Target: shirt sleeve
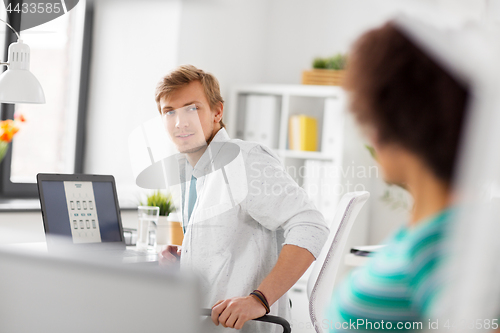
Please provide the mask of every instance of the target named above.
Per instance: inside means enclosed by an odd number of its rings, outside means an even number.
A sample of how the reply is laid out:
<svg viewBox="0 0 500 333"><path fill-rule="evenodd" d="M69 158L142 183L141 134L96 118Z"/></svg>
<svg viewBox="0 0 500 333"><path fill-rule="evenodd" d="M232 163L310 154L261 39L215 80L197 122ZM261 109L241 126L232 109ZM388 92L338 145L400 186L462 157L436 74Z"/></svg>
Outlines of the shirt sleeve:
<svg viewBox="0 0 500 333"><path fill-rule="evenodd" d="M283 245L288 244L295 245L306 249L317 259L327 238L329 231L323 216L309 199L307 194L291 177L284 169L276 155L266 147L259 145L249 151L246 163L248 186L248 194L246 202L248 214L261 225L270 230L275 230L281 227L284 231L285 241Z"/></svg>

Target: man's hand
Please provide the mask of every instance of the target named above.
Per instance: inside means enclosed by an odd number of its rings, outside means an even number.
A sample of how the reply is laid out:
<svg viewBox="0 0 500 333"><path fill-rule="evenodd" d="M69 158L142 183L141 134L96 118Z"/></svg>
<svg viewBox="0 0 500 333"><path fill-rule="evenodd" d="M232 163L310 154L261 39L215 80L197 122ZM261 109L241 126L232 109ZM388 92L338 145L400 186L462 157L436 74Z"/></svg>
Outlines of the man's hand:
<svg viewBox="0 0 500 333"><path fill-rule="evenodd" d="M181 250L181 246L173 245L168 245L164 251L162 251L160 256L159 257L159 264L168 266L173 264L180 260Z"/></svg>
<svg viewBox="0 0 500 333"><path fill-rule="evenodd" d="M237 297L219 301L213 306L211 318L215 325L219 326L219 322L224 327L234 328L239 330L243 327L244 323L250 320L264 316L266 314L266 310L262 304L257 299L252 296L248 296L244 297Z"/></svg>
<svg viewBox="0 0 500 333"><path fill-rule="evenodd" d="M313 255L306 249L286 243L283 247L277 262L275 266L268 276L264 279L257 289L264 294L271 307L284 293L290 289L303 274L315 259ZM266 310L262 304L257 299L251 296L239 297L218 301L212 308L212 313L211 318L215 325L222 324L221 326L241 329L246 321L261 317L266 314Z"/></svg>

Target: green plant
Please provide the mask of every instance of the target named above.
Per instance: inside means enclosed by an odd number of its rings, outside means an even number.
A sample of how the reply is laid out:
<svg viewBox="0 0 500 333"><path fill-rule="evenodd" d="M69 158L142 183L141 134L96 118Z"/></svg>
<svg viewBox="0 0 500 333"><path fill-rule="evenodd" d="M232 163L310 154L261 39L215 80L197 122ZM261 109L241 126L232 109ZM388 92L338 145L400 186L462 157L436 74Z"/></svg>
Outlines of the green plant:
<svg viewBox="0 0 500 333"><path fill-rule="evenodd" d="M313 68L318 69L326 69L327 64L327 60L323 58L318 57L314 59L313 64Z"/></svg>
<svg viewBox="0 0 500 333"><path fill-rule="evenodd" d="M156 207L159 207L159 216L168 216L171 212L175 211L175 206L174 206L171 194L165 194L158 190L152 194L148 196L147 195L146 204L140 203L140 205L144 205Z"/></svg>
<svg viewBox="0 0 500 333"><path fill-rule="evenodd" d="M407 211L411 209L411 204L409 199L407 190L401 186L387 183L387 187L384 191L383 195L379 199L387 205L393 210L402 209Z"/></svg>
<svg viewBox="0 0 500 333"><path fill-rule="evenodd" d="M377 161L376 151L375 150L372 146L365 144L365 147L369 152L372 158L376 161Z"/></svg>
<svg viewBox="0 0 500 333"><path fill-rule="evenodd" d="M345 55L339 53L334 56L330 58L327 59L326 69L340 70L344 70L346 68L347 58Z"/></svg>
<svg viewBox="0 0 500 333"><path fill-rule="evenodd" d="M347 56L343 54L339 53L329 58L324 58L318 57L313 60L313 68L316 69L323 69L342 70L346 68L347 58Z"/></svg>

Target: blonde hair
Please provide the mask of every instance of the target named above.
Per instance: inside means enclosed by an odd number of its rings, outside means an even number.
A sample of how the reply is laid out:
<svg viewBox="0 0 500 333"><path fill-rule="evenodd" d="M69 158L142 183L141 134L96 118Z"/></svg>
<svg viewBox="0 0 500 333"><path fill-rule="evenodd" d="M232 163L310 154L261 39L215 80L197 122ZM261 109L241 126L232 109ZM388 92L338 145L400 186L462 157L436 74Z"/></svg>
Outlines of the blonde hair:
<svg viewBox="0 0 500 333"><path fill-rule="evenodd" d="M155 93L155 99L159 110L161 114L160 102L162 98L168 97L175 91L185 86L194 81L199 81L203 87L207 99L212 110L216 109L220 103L225 103L220 93L220 88L218 80L210 73L204 72L203 70L199 69L192 65L181 65L165 76L157 85ZM219 122L222 128L225 128L222 118Z"/></svg>

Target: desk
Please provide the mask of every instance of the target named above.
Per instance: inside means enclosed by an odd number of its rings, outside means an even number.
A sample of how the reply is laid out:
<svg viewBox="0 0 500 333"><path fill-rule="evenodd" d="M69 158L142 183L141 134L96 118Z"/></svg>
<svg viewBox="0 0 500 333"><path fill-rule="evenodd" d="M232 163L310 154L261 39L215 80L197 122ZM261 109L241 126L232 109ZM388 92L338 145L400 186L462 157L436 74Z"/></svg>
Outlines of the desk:
<svg viewBox="0 0 500 333"><path fill-rule="evenodd" d="M2 275L2 282L0 286L0 308L2 312L0 324L0 332L21 333L29 332L74 333L103 332L171 332L194 333L200 332L199 319L200 298L196 276L181 272L165 272L158 269L139 269L133 265L122 265L117 262L102 261L89 260L76 256L67 257L32 253L33 248L43 248L43 244L3 246L0 252L0 271ZM29 254L15 249L26 248L31 251Z"/></svg>
<svg viewBox="0 0 500 333"><path fill-rule="evenodd" d="M348 266L357 267L366 265L367 263L371 258L371 256L361 255L353 253L350 253L345 256L345 260L344 263ZM369 253L373 254L385 246L386 245L372 245L368 246L358 246L351 249L351 251L355 250L359 252Z"/></svg>
<svg viewBox="0 0 500 333"><path fill-rule="evenodd" d="M0 249L19 251L29 253L37 253L41 254L48 253L47 244L46 242L33 242L31 243L20 243L0 245ZM154 252L148 252L148 255L144 256L139 256L135 257L133 256L127 257L123 257L122 263L128 264L139 263L156 263L158 260L158 255ZM137 248L134 246L127 246L126 249L134 251Z"/></svg>
<svg viewBox="0 0 500 333"><path fill-rule="evenodd" d="M48 252L47 247L47 243L45 242L31 242L29 243L20 243L8 244L0 245L0 249L13 250L17 250L25 252L46 253Z"/></svg>

